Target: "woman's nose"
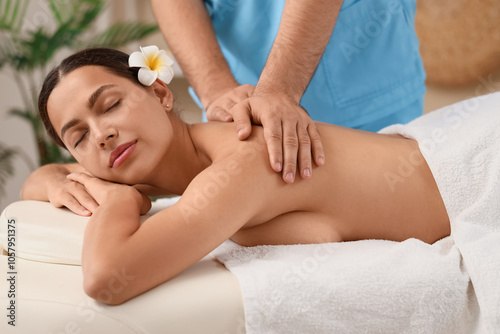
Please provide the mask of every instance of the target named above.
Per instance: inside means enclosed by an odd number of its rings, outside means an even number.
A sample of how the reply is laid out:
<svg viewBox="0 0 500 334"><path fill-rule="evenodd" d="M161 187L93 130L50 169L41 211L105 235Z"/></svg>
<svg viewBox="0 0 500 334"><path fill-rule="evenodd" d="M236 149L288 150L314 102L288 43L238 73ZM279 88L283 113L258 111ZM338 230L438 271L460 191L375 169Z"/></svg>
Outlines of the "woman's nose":
<svg viewBox="0 0 500 334"><path fill-rule="evenodd" d="M113 136L115 135L111 134L104 137L103 137L99 140L99 144L100 148L104 149L108 143L110 141L115 137Z"/></svg>
<svg viewBox="0 0 500 334"><path fill-rule="evenodd" d="M96 142L99 147L99 148L104 149L117 137L117 132L115 129L111 128L107 128L106 130L102 131L97 131L96 129Z"/></svg>

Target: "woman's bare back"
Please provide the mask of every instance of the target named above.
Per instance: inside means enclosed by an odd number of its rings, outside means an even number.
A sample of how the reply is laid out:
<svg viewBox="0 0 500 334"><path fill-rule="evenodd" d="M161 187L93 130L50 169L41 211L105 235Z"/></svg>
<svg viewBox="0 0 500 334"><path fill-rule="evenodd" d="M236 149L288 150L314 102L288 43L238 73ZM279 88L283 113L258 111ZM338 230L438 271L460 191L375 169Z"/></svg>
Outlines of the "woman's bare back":
<svg viewBox="0 0 500 334"><path fill-rule="evenodd" d="M261 127L255 127L249 140L240 143L234 134L234 125L215 123L202 125L192 132L196 141L197 134L205 140L204 148L215 164L232 166L244 170L242 174L252 174L251 186L262 187L261 198L248 197L245 203L231 203L239 210L248 210L250 220L230 238L235 242L247 246L266 244L287 244L333 242L366 239L383 239L401 241L413 237L432 243L450 234L448 216L434 179L415 141L401 136L377 134L320 123L316 124L321 134L327 160L323 167L313 167L312 177L308 179L297 177L293 184L284 184L281 175L271 170ZM266 204L253 205L258 202Z"/></svg>

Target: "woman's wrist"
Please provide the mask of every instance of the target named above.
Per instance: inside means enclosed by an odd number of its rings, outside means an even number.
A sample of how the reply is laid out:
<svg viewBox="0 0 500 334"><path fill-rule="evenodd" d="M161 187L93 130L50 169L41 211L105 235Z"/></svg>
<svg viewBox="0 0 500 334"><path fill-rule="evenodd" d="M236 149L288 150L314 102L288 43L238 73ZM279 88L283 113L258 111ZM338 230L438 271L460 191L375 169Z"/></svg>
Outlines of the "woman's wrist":
<svg viewBox="0 0 500 334"><path fill-rule="evenodd" d="M63 165L51 164L40 167L27 177L21 189L20 196L21 200L35 200L48 201L49 197L48 193L50 187L57 186L57 182L65 179L69 172Z"/></svg>

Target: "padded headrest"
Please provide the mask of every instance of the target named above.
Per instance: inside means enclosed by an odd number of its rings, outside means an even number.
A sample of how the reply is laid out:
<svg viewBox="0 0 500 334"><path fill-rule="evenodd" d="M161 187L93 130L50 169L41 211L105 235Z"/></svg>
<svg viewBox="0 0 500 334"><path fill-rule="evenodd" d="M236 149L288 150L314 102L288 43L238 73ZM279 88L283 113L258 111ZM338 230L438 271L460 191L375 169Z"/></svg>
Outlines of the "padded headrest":
<svg viewBox="0 0 500 334"><path fill-rule="evenodd" d="M10 204L5 208L0 217L0 244L6 252L9 246L9 237L17 257L35 261L75 265L81 265L81 257L84 231L89 218L79 216L64 208L56 208L48 202L34 201L21 201ZM141 222L145 221L148 216L141 216Z"/></svg>

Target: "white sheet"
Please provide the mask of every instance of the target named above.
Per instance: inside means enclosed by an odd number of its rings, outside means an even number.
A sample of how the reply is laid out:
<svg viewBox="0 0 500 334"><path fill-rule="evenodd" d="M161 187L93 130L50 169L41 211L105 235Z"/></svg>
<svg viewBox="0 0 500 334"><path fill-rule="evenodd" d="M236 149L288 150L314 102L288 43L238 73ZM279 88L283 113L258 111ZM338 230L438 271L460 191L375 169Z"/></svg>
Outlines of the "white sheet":
<svg viewBox="0 0 500 334"><path fill-rule="evenodd" d="M382 130L383 133L398 133L417 140L421 150L435 178L451 220L452 235L430 246L413 238L401 243L370 240L338 244L242 247L229 240L211 253L237 276L241 284L245 307L246 327L248 333L454 333L492 333L500 329L500 92L464 101L428 114L406 125L395 125Z"/></svg>
<svg viewBox="0 0 500 334"><path fill-rule="evenodd" d="M451 220L452 236L463 257L465 268L470 276L479 302L483 330L489 333L498 332L500 328L500 92L463 101L441 109L414 121L407 126L397 125L381 130L385 133L400 133L408 137L416 139L436 181Z"/></svg>
<svg viewBox="0 0 500 334"><path fill-rule="evenodd" d="M310 245L242 247L228 240L211 253L239 278L243 296L247 333L443 333L458 334L473 333L477 324L477 302L467 274L462 270L460 253L449 236L431 246L413 238L401 243L377 240Z"/></svg>

